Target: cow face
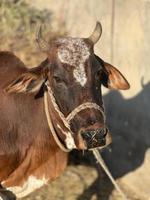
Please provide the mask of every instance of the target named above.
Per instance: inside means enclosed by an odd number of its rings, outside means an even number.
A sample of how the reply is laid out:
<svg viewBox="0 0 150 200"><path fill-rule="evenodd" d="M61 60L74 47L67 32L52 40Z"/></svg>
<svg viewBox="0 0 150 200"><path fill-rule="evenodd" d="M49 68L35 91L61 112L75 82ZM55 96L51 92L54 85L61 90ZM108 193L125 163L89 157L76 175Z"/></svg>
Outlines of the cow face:
<svg viewBox="0 0 150 200"><path fill-rule="evenodd" d="M87 41L83 39L75 38L62 38L55 41L55 46L53 46L53 50L54 48L56 53L54 56L52 50L49 51L48 57L51 62L51 66L49 76L49 81L54 95L58 105L61 111L66 117L74 110L81 105L88 102L93 103L100 106L101 110L98 110L93 107L91 108L84 108L79 112L71 119L70 124L76 146L81 149L98 147L99 146L104 146L106 143L108 131L105 125L103 110L103 104L101 94L101 83L99 79L99 74L102 69L102 65L98 61L94 54L92 45Z"/></svg>
<svg viewBox="0 0 150 200"><path fill-rule="evenodd" d="M129 84L123 76L116 68L105 62L97 56L94 53L93 47L100 37L101 33L101 26L98 22L97 25L93 33L90 37L85 39L79 38L61 38L54 41L49 45L46 51L48 55L48 64L46 68L48 72L46 78L52 90L56 103L66 119L69 119L69 123L75 145L79 149L89 149L97 147L104 147L110 143L111 139L108 129L106 126L105 121L104 110L101 92L101 85L111 89L129 89ZM39 88L45 80L40 76L33 81L32 82L32 88L28 86L28 90L35 91L35 89ZM10 85L7 89L7 91L11 91L14 86L10 89ZM63 138L59 132L59 136L63 141ZM43 44L43 40L39 40L39 45L41 41ZM15 82L18 84L18 81Z"/></svg>
<svg viewBox="0 0 150 200"><path fill-rule="evenodd" d="M128 89L128 84L120 72L110 65L106 63L94 54L93 47L91 43L88 39L70 38L63 38L55 41L52 48L55 49L56 54L54 55L52 50L49 51L48 57L51 64L50 74L49 81L51 84L55 98L60 109L66 117L74 110L79 106L88 102L93 103L96 105L100 106L101 109L95 109L95 107L84 108L73 117L70 122L71 128L75 142L76 146L81 149L89 148L102 147L110 143L110 136L107 126L106 128L105 120L103 104L101 92L101 86L102 84L109 88L122 89Z"/></svg>

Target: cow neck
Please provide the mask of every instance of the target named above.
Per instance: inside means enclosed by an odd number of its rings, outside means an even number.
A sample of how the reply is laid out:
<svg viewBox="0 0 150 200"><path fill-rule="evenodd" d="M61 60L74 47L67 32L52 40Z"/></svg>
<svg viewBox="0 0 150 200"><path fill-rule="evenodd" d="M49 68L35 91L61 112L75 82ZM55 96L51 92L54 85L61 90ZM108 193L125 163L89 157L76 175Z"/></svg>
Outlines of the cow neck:
<svg viewBox="0 0 150 200"><path fill-rule="evenodd" d="M102 113L104 119L105 121L104 109L103 105L101 108L98 104L91 102L86 102L80 105L70 112L66 118L63 113L60 110L57 104L51 88L50 87L48 81L45 84L47 88L44 93L44 104L47 121L51 132L55 140L55 141L61 150L65 152L69 152L74 148L76 148L73 137L73 133L70 128L70 121L73 120L76 115L81 111L88 108L98 110ZM62 142L61 142L57 134L57 132L61 132L61 133L65 138L66 147ZM48 105L48 95L49 97L50 102Z"/></svg>

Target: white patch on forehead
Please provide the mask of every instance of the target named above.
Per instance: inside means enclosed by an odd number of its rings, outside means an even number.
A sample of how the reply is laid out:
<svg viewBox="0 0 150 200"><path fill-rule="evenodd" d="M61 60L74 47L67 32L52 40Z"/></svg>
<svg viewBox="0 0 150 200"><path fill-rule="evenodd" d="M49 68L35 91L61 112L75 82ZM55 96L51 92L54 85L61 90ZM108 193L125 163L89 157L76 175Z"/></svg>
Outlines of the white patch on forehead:
<svg viewBox="0 0 150 200"><path fill-rule="evenodd" d="M62 38L64 39L60 39L56 40L62 45L58 48L58 56L61 62L74 66L75 68L73 72L74 77L78 83L79 82L83 87L86 84L87 80L85 69L85 62L88 58L90 54L89 48L83 39L77 38Z"/></svg>
<svg viewBox="0 0 150 200"><path fill-rule="evenodd" d="M7 189L14 193L15 194L17 198L21 198L26 196L35 190L43 186L44 185L49 181L44 178L40 179L38 179L34 176L30 176L26 182L21 186L17 186L5 188Z"/></svg>

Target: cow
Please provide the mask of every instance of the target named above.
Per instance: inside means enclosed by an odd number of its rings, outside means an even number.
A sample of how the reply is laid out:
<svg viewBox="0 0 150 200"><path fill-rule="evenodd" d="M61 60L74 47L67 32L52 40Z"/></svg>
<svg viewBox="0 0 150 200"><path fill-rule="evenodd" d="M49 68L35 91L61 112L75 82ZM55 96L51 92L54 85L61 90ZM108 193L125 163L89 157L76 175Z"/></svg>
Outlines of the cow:
<svg viewBox="0 0 150 200"><path fill-rule="evenodd" d="M45 184L50 180L53 180L61 174L67 165L68 153L73 149L86 150L96 148L102 148L108 145L111 141L111 137L105 122L104 106L102 101L101 84L110 89L120 89L125 90L130 87L128 82L118 69L107 63L97 56L94 52L94 46L98 41L102 32L102 26L98 21L96 26L90 37L86 38L78 38L66 37L58 38L47 43L42 35L42 30L40 26L37 35L37 42L42 51L47 55L45 60L38 66L34 68L27 68L22 61L10 52L0 52L0 148L0 198L4 200L10 200L24 197Z"/></svg>

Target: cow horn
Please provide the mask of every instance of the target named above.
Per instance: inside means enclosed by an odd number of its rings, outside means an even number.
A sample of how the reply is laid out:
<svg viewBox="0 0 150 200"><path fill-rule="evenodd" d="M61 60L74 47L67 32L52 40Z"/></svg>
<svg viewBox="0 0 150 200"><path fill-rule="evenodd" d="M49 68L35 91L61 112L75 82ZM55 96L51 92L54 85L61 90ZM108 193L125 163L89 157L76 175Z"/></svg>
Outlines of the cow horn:
<svg viewBox="0 0 150 200"><path fill-rule="evenodd" d="M89 38L88 39L94 44L96 44L100 38L102 33L102 28L101 23L97 21L95 28L93 32Z"/></svg>
<svg viewBox="0 0 150 200"><path fill-rule="evenodd" d="M41 51L46 52L49 50L49 46L47 42L43 39L42 34L42 28L41 24L38 28L36 35L36 41Z"/></svg>

